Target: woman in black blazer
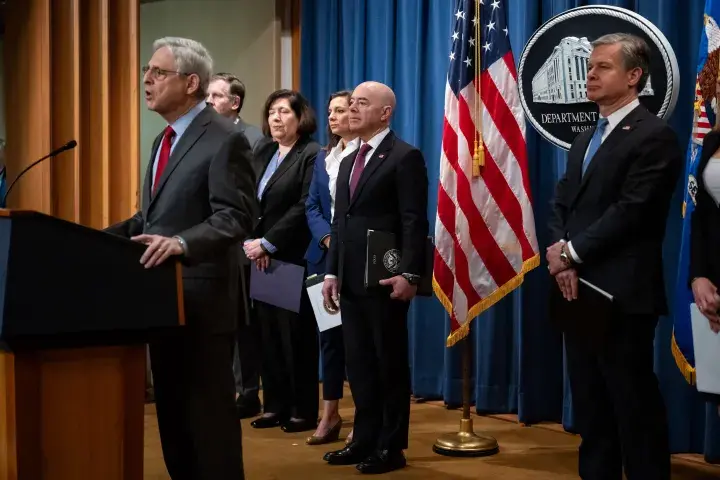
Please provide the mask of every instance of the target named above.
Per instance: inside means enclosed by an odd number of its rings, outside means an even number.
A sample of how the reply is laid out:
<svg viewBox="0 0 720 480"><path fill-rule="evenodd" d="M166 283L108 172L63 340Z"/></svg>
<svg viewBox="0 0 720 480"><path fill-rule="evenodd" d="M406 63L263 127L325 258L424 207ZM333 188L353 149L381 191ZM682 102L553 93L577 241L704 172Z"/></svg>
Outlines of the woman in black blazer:
<svg viewBox="0 0 720 480"><path fill-rule="evenodd" d="M255 160L263 167L259 174L257 194L260 206L260 213L253 240L246 241L244 247L247 257L256 264L256 268L264 270L273 259L306 267L304 256L311 238L305 215L305 205L312 177L315 158L321 146L309 138L316 130L315 116L306 99L296 91L279 90L269 95L264 108L263 131L274 140L258 149ZM306 291L303 286L300 314L256 300L255 308L262 335L261 375L263 391L264 414L250 424L255 428L267 428L279 426L287 433L315 430L317 423L319 395L318 390L318 344L316 324Z"/></svg>
<svg viewBox="0 0 720 480"><path fill-rule="evenodd" d="M717 288L720 284L720 135L720 118L715 128L704 138L701 156L696 173L697 190L695 194L695 206L691 220L690 263L689 279L690 277L694 301L703 315L707 318L711 328L717 335L720 331L720 296ZM707 400L718 404L720 413L720 395L705 394Z"/></svg>
<svg viewBox="0 0 720 480"><path fill-rule="evenodd" d="M720 296L717 288L720 284L720 209L717 205L720 201L720 130L712 130L704 139L702 151L696 174L697 190L695 197L695 205L691 221L691 232L690 277L694 300L699 309L708 320L713 331L720 332Z"/></svg>

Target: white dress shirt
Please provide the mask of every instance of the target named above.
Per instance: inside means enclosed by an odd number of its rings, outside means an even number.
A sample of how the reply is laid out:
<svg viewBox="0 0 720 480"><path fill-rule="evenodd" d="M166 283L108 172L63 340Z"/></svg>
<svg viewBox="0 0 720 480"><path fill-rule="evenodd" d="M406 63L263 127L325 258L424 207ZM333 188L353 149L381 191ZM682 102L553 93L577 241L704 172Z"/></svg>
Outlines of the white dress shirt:
<svg viewBox="0 0 720 480"><path fill-rule="evenodd" d="M601 139L601 145L606 139L615 127L633 110L640 105L639 99L636 99L612 113L607 117L608 123ZM573 259L576 263L582 263L582 261L575 251L572 245L572 242L568 242L568 249ZM587 149L585 154L587 156Z"/></svg>
<svg viewBox="0 0 720 480"><path fill-rule="evenodd" d="M715 201L716 205L720 205L720 157L711 157L703 172L703 180L706 190Z"/></svg>
<svg viewBox="0 0 720 480"><path fill-rule="evenodd" d="M342 147L342 143L340 142L329 152L325 158L325 166L329 179L329 185L331 209L331 222L334 215L337 179L341 162L347 156L359 148L359 139L355 139L349 142L348 142L344 149Z"/></svg>
<svg viewBox="0 0 720 480"><path fill-rule="evenodd" d="M381 143L390 132L390 128L387 127L381 131L374 136L367 142L361 140L357 146L358 148L367 143L371 148L366 153L365 158L365 162L364 166L366 166L368 162L377 149ZM353 165L350 176L351 179L353 170L354 172L355 165Z"/></svg>

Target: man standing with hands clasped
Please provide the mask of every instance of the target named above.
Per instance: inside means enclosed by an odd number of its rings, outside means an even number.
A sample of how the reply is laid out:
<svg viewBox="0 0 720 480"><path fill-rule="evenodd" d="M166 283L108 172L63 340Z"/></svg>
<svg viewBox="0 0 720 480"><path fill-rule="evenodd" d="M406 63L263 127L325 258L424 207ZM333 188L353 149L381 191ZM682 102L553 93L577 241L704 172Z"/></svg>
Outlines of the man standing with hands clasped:
<svg viewBox="0 0 720 480"><path fill-rule="evenodd" d="M407 316L410 300L415 296L420 277L425 274L425 248L428 231L427 210L428 182L426 167L421 152L397 137L388 127L395 107L395 95L388 86L375 82L365 82L354 90L350 103L349 128L361 138L358 152L347 156L341 164L338 176L335 208L323 295L327 307L341 309L348 379L356 407L353 441L343 449L325 454L325 460L332 465L356 465L359 471L368 474L384 473L404 467L406 463L402 450L407 448L410 404ZM382 287L364 288L368 229L394 233L401 253L400 274L382 282Z"/></svg>
<svg viewBox="0 0 720 480"><path fill-rule="evenodd" d="M584 291L578 295L579 277L613 296L611 314L599 314L588 311L588 317L563 318L569 376L577 427L582 438L579 461L579 474L585 480L621 479L623 467L628 480L651 479L666 480L670 479L670 459L666 412L653 368L653 343L658 317L667 313L662 260L662 246L670 201L681 170L682 154L672 128L641 105L638 98L649 77L650 50L645 40L628 34L609 34L595 40L588 66L587 85L588 99L598 104L600 116L596 127L577 136L570 149L566 173L558 183L549 227L555 244L547 249L548 267L564 297L555 304L562 306L564 301L576 302L579 309L586 308ZM587 325L589 317L597 324Z"/></svg>

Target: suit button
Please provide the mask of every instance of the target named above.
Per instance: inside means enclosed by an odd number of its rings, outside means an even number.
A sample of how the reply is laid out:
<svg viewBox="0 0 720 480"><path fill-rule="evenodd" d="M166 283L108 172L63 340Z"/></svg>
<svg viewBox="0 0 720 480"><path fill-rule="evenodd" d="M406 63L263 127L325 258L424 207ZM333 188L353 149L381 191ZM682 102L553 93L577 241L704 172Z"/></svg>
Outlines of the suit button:
<svg viewBox="0 0 720 480"><path fill-rule="evenodd" d="M148 227L148 228L152 226L153 225L149 222L146 222L146 227Z"/></svg>
<svg viewBox="0 0 720 480"><path fill-rule="evenodd" d="M346 219L350 219L351 218L351 214L346 214Z"/></svg>

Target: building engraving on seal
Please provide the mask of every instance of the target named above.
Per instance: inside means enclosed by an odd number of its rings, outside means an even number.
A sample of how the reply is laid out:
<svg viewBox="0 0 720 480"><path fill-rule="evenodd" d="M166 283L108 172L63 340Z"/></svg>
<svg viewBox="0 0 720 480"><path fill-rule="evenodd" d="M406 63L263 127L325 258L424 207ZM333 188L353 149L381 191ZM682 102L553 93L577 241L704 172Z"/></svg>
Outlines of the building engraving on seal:
<svg viewBox="0 0 720 480"><path fill-rule="evenodd" d="M532 79L532 97L534 103L572 104L590 102L587 98L587 81L588 61L593 47L586 37L567 36L560 41ZM645 96L655 95L649 77L647 83L640 95ZM566 120L555 119L560 122L567 121L575 122L579 120L574 118ZM596 121L596 118L589 121Z"/></svg>

